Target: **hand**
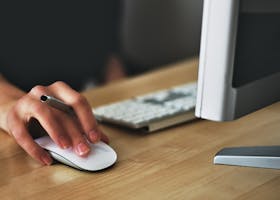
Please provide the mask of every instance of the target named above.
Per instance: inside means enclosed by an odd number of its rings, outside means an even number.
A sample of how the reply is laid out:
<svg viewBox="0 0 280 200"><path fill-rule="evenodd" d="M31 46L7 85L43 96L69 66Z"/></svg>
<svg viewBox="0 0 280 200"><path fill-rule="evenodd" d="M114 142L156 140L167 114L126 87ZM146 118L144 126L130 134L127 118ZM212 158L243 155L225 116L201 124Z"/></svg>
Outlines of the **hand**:
<svg viewBox="0 0 280 200"><path fill-rule="evenodd" d="M49 154L34 141L27 127L30 121L35 118L49 135L57 145L63 148L68 148L72 147L76 154L80 156L87 156L90 151L90 148L86 138L93 143L103 140L104 142L108 143L108 139L106 135L104 135L98 127L90 106L85 97L84 97L79 93L75 91L63 82L54 82L52 85L46 87L42 86L36 86L28 93L15 102L7 115L7 126L10 134L14 137L16 141L30 156L44 164L49 165L53 162ZM48 95L53 96L61 100L74 109L76 116L70 116L70 115L45 104L40 101L41 95Z"/></svg>
<svg viewBox="0 0 280 200"><path fill-rule="evenodd" d="M127 76L126 75L126 74L124 66L120 58L115 55L111 55L108 59L108 60L105 67L105 76L104 78L106 83L108 83L114 81L119 80Z"/></svg>

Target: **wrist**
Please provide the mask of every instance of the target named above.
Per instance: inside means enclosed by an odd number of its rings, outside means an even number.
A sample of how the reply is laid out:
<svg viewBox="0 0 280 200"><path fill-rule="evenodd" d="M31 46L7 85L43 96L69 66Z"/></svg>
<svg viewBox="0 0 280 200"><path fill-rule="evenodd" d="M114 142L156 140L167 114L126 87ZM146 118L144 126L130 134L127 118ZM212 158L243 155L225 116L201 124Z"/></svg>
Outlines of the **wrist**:
<svg viewBox="0 0 280 200"><path fill-rule="evenodd" d="M26 94L26 93L10 83L0 74L0 90L2 94L0 97L0 129L2 129L8 132L7 117L9 112L19 99Z"/></svg>
<svg viewBox="0 0 280 200"><path fill-rule="evenodd" d="M9 112L13 107L16 103L17 100L12 100L12 101L2 104L1 103L0 110L0 128L8 133L9 133L8 123L7 118Z"/></svg>

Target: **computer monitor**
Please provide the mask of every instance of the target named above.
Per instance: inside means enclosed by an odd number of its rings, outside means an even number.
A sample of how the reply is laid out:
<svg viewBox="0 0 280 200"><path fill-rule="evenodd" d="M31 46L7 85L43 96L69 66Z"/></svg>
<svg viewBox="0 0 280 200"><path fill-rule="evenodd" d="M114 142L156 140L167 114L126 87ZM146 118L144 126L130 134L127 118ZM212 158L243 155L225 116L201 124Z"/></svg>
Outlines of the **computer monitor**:
<svg viewBox="0 0 280 200"><path fill-rule="evenodd" d="M280 100L280 1L276 0L204 0L199 69L197 98L196 109L196 116L206 119L220 121L233 120L263 107L271 104ZM221 164L231 164L260 167L276 168L280 168L280 147L250 147L248 148L234 148L223 150L216 155L214 162ZM277 162L271 157L277 157Z"/></svg>

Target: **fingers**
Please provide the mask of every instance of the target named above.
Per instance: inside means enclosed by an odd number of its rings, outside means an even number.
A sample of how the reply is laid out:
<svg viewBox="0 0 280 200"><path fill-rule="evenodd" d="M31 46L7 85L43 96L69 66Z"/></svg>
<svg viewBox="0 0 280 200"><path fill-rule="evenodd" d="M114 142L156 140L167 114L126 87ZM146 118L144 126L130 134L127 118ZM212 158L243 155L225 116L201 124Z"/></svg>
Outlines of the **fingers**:
<svg viewBox="0 0 280 200"><path fill-rule="evenodd" d="M99 130L97 123L93 115L91 107L85 98L77 92L73 90L63 82L57 82L48 87L41 86L36 86L26 95L19 99L10 111L7 119L9 131L14 137L18 144L29 154L35 159L41 162L41 163L49 165L52 161L49 154L38 145L32 138L27 127L29 120L35 118L50 136L56 144L62 148L72 147L76 154L80 156L86 156L90 151L90 147L86 138L87 137L89 141L94 142L101 140L107 143L109 142L108 137ZM76 118L39 101L41 95L50 95L62 100L73 108L77 116Z"/></svg>
<svg viewBox="0 0 280 200"><path fill-rule="evenodd" d="M80 124L75 122L78 119L74 119L67 114L51 107L36 100L33 105L31 109L33 114L35 112L35 117L41 124L46 130L54 141L56 143L63 148L67 148L71 145L74 149L77 154L81 156L85 156L90 152L90 148L87 142L84 137L84 131L80 128ZM58 91L50 87L35 86L30 92L36 99L40 99L41 95L51 95L57 97L55 94L60 92L64 89L61 89ZM55 120L54 115L55 111L59 117ZM63 133L66 131L67 135ZM51 110L53 112L48 112ZM70 142L68 141L70 137Z"/></svg>
<svg viewBox="0 0 280 200"><path fill-rule="evenodd" d="M85 97L80 94L64 83L62 82L56 82L50 86L50 89L54 92L56 97L60 99L73 108L76 114L81 125L83 130L91 142L97 142L101 139L102 139L106 138L102 132L98 127L97 123L92 112L91 106L89 104ZM107 142L109 141L107 137Z"/></svg>
<svg viewBox="0 0 280 200"><path fill-rule="evenodd" d="M79 126L77 121L73 120L73 118L65 118L64 120L63 118L63 123L62 123L66 131L68 132L72 139L72 145L74 150L77 155L82 156L86 156L88 155L90 151L90 147L86 139L84 134L80 134L82 133L81 127Z"/></svg>
<svg viewBox="0 0 280 200"><path fill-rule="evenodd" d="M91 107L86 99L79 93L74 90L66 84L60 81L47 87L37 86L32 89L31 92L36 98L40 98L44 94L51 95L61 100L65 103L73 108L77 116L79 123L74 124L82 129L76 130L73 126L73 119L70 123L67 117L63 118L60 125L64 127L72 141L72 145L78 155L82 156L88 154L88 149L90 148L83 136L85 133L88 139L88 140L94 143L99 141L100 139L109 144L109 138L98 128L97 123L93 115ZM48 127L48 124L42 125ZM64 115L63 111L60 115ZM43 118L40 120L45 121ZM73 127L69 129L67 127Z"/></svg>
<svg viewBox="0 0 280 200"><path fill-rule="evenodd" d="M17 143L32 157L36 160L42 163L42 164L49 165L52 163L52 159L48 153L44 150L36 143L34 141L28 132L25 125L21 119L16 114L16 112L10 112L8 116L10 134L13 135Z"/></svg>
<svg viewBox="0 0 280 200"><path fill-rule="evenodd" d="M66 148L73 147L76 153L80 156L86 156L90 151L89 145L86 140L78 122L72 117L65 113L51 107L37 100L29 98L30 99L23 101L29 106L22 106L21 112L30 115L35 118L39 121L41 125L46 131L57 145L58 145L62 148Z"/></svg>
<svg viewBox="0 0 280 200"><path fill-rule="evenodd" d="M55 110L37 100L34 99L28 96L22 98L19 103L17 107L18 113L19 111L19 115L27 124L32 116L33 117L37 119L41 125L46 131L50 136L56 144L62 148L68 148L72 145L69 137L65 130L58 121L58 118ZM65 119L68 116L64 116Z"/></svg>

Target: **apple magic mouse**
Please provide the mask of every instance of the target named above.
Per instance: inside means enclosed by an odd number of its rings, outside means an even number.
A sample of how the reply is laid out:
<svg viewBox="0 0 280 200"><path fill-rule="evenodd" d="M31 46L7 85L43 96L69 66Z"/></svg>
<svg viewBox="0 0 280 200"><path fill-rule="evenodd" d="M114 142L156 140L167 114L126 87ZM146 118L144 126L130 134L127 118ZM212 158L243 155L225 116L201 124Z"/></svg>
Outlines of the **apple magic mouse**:
<svg viewBox="0 0 280 200"><path fill-rule="evenodd" d="M53 141L49 136L45 136L35 139L35 142L41 146L43 148L49 151L49 152L54 159L62 163L80 170L92 171L96 171L104 169L108 167L109 167L115 163L117 159L117 155L115 151L108 145L105 143L101 141L97 143L94 144L90 143L91 151L87 157L81 157L75 154L75 153L71 148L67 149L63 149L56 145Z"/></svg>

